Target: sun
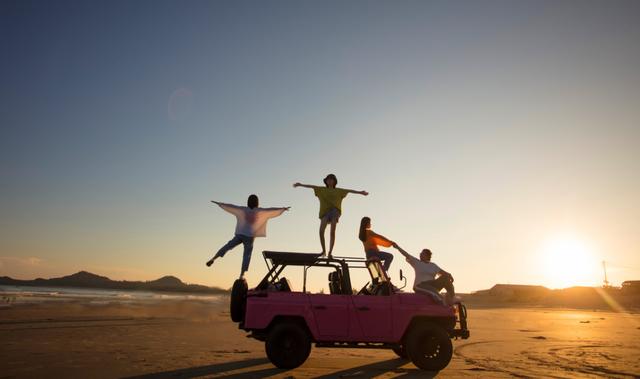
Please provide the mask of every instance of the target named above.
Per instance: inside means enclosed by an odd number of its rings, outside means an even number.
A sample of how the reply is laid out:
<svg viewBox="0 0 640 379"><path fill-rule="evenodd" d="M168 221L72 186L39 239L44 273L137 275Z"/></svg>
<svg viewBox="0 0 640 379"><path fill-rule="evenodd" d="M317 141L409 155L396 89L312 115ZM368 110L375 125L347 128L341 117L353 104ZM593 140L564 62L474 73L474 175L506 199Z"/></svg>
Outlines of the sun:
<svg viewBox="0 0 640 379"><path fill-rule="evenodd" d="M581 285L594 286L598 281L600 265L589 245L582 240L572 236L561 236L547 240L543 245L541 252L543 263L543 268L548 285L553 288L563 288Z"/></svg>

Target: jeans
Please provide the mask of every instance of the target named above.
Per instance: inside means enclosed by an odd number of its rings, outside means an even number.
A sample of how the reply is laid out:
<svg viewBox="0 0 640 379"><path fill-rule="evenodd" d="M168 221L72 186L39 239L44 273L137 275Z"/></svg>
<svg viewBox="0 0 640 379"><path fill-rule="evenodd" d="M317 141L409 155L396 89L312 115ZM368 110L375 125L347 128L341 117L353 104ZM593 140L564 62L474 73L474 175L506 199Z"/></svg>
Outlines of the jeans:
<svg viewBox="0 0 640 379"><path fill-rule="evenodd" d="M455 295L454 287L450 277L446 275L442 275L437 278L438 279L425 281L418 284L415 289L416 290L424 289L429 290L435 290L435 292L440 292L443 288L447 290L447 294L451 295Z"/></svg>
<svg viewBox="0 0 640 379"><path fill-rule="evenodd" d="M240 244L244 244L243 261L242 259L241 277L248 270L251 258L253 247L254 237L245 236L243 235L237 234L216 253L215 257L222 257L229 251Z"/></svg>
<svg viewBox="0 0 640 379"><path fill-rule="evenodd" d="M390 265L394 258L392 254L386 252L373 250L368 250L370 251L366 251L366 255L367 259L371 259L373 257L377 257L382 263L383 261L383 268L385 272L389 270Z"/></svg>

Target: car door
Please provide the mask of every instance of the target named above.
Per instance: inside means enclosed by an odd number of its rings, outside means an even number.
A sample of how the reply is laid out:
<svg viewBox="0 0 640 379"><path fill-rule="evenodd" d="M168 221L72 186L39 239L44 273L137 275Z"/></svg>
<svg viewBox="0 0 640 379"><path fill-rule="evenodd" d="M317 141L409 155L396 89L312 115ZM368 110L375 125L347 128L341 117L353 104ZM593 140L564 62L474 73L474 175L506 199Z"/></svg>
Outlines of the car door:
<svg viewBox="0 0 640 379"><path fill-rule="evenodd" d="M349 325L349 308L350 302L349 295L310 294L309 295L310 301L319 336L326 340L344 340L348 337Z"/></svg>
<svg viewBox="0 0 640 379"><path fill-rule="evenodd" d="M355 295L351 296L357 319L362 331L363 335L367 341L383 342L392 340L392 313L391 296L380 296Z"/></svg>

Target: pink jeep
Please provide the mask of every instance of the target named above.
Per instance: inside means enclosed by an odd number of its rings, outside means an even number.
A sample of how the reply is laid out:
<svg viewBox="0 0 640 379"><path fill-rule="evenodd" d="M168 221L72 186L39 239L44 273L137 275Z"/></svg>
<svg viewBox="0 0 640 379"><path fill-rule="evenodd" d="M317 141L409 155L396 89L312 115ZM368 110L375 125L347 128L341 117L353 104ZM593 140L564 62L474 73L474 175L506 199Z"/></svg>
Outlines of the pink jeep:
<svg viewBox="0 0 640 379"><path fill-rule="evenodd" d="M427 294L403 293L394 287L378 261L341 257L328 258L313 254L263 251L269 270L264 278L253 290L247 290L247 283L241 279L234 283L231 299L231 316L241 329L251 333L249 337L264 341L267 356L274 365L280 368L295 368L304 363L310 353L312 342L317 347L369 348L392 349L399 357L408 358L419 368L431 371L441 370L447 366L452 356L451 338L469 338L465 306L459 302L453 305L446 305L438 293ZM306 291L307 271L318 267L330 268L331 272L328 277L330 294L313 294ZM303 267L304 280L302 291L293 291L289 281L280 275L287 266ZM349 268L367 268L372 280L354 295L352 290Z"/></svg>

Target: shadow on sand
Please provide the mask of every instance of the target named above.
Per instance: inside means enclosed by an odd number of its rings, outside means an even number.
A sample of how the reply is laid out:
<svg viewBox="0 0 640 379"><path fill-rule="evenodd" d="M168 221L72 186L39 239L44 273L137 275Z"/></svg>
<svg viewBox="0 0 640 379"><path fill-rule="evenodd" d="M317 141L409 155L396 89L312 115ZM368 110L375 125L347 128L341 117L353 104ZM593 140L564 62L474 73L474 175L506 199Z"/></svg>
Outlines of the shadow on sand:
<svg viewBox="0 0 640 379"><path fill-rule="evenodd" d="M151 379L174 378L192 378L244 369L251 367L269 363L269 360L265 358L252 359L201 366L147 374L129 377L126 379ZM271 368L256 370L244 373L231 374L227 375L239 378L251 378L268 376L277 374L286 371L272 367ZM226 377L224 374L222 377Z"/></svg>
<svg viewBox="0 0 640 379"><path fill-rule="evenodd" d="M256 378L269 376L284 373L289 371L272 367L240 373L231 373L231 371L244 369L269 363L268 359L262 358L222 363L204 366L193 367L129 377L128 379L151 379L174 378L191 378L215 374L223 374L222 377L247 378ZM318 377L323 379L340 377L369 378L373 378L388 372L393 372L399 375L396 377L409 378L433 378L438 372L427 372L414 368L399 368L409 362L406 360L397 358L332 372ZM229 375L223 375L228 371Z"/></svg>
<svg viewBox="0 0 640 379"><path fill-rule="evenodd" d="M340 377L349 378L349 377L360 378L374 378L386 373L391 372L398 374L396 377L409 378L434 378L437 374L437 372L427 372L413 367L409 368L400 368L409 363L409 361L401 358L387 360L329 373L325 375L317 377L324 379Z"/></svg>

